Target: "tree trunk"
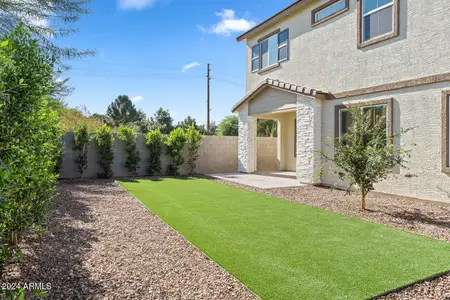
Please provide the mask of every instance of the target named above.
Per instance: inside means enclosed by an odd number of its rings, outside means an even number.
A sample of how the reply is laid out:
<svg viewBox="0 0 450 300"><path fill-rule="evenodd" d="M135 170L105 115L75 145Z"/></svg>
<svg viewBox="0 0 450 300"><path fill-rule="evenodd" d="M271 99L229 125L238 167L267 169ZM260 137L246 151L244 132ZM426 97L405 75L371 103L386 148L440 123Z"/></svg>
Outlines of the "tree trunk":
<svg viewBox="0 0 450 300"><path fill-rule="evenodd" d="M365 192L362 192L362 209L363 211L366 210L366 196Z"/></svg>
<svg viewBox="0 0 450 300"><path fill-rule="evenodd" d="M18 233L14 232L12 232L11 235L11 243L13 246L17 246L18 244Z"/></svg>

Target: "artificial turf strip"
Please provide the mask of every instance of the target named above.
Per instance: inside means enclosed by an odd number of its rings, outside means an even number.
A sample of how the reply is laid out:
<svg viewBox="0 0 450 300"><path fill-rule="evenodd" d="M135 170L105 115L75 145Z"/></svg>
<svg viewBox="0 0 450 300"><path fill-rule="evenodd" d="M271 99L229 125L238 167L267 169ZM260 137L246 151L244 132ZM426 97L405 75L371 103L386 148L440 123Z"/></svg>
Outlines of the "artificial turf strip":
<svg viewBox="0 0 450 300"><path fill-rule="evenodd" d="M204 179L190 178L184 179L139 180L118 182L150 209L207 255L233 275L263 299L365 299L450 269L450 243L414 234L408 232L280 199L240 189Z"/></svg>

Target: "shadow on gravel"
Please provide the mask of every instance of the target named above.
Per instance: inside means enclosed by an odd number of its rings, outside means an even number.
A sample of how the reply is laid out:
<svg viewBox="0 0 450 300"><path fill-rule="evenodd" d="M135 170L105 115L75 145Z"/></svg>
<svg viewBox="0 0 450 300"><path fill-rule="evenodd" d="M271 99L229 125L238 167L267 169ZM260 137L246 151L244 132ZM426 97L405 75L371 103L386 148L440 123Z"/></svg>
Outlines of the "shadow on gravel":
<svg viewBox="0 0 450 300"><path fill-rule="evenodd" d="M48 232L41 237L33 236L26 237L22 243L24 251L24 263L9 265L4 275L5 282L31 282L47 284L51 283L51 289L47 291L49 299L86 299L96 295L102 294L103 288L92 280L89 272L82 265L94 242L98 241L96 230L90 229L90 225L95 219L87 205L81 202L77 192L85 190L89 183L70 183L64 182L59 185L59 196L54 200L52 212L48 220ZM97 192L102 192L98 188Z"/></svg>
<svg viewBox="0 0 450 300"><path fill-rule="evenodd" d="M382 212L393 217L403 219L407 221L413 221L417 222L424 223L450 229L450 222L448 218L447 219L443 219L436 216L430 215L427 214L418 210L411 211L405 210L402 211L389 213L387 212Z"/></svg>

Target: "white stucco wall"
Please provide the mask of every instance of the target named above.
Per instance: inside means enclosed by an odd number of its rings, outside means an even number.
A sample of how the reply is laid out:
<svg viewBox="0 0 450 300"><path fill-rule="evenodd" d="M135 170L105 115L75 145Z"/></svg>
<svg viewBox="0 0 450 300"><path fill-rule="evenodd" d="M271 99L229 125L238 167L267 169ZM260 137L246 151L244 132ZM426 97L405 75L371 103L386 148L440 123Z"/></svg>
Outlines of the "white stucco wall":
<svg viewBox="0 0 450 300"><path fill-rule="evenodd" d="M313 1L303 9L247 40L247 91L251 90L266 78L271 78L302 85L332 93L442 73L450 72L450 48L445 41L450 41L450 19L447 14L450 9L450 1L446 0L425 1L421 0L400 0L400 36L378 44L361 49L357 49L357 15L356 0L351 0L349 11L316 27L311 27L311 11L328 0ZM258 39L278 28L283 29L289 28L290 40L290 56L289 61L282 62L280 67L260 74L250 72L251 46L255 45Z"/></svg>
<svg viewBox="0 0 450 300"><path fill-rule="evenodd" d="M393 118L394 132L398 132L402 128L415 128L396 142L406 146L412 151L408 169L394 169L393 174L389 179L376 185L376 190L382 192L439 201L450 202L450 175L441 172L441 91L450 89L450 82L430 85L350 98L343 100L323 101L323 125L322 132L324 143L327 136L334 136L335 116L335 105L339 105L345 102L368 101L390 98L394 98L393 109ZM335 184L337 179L327 171L323 177L323 182L327 184Z"/></svg>
<svg viewBox="0 0 450 300"><path fill-rule="evenodd" d="M277 112L289 109L294 109L296 106L296 96L295 94L283 91L273 88L267 88L260 93L259 93L255 99L250 101L249 106L249 115L254 115L268 113Z"/></svg>

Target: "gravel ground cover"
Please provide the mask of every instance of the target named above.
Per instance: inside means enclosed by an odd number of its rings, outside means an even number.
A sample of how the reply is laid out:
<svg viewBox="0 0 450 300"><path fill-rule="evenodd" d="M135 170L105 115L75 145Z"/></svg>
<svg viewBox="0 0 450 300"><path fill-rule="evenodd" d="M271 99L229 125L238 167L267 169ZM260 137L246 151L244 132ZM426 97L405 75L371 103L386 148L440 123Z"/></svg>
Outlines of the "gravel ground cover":
<svg viewBox="0 0 450 300"><path fill-rule="evenodd" d="M60 194L55 201L53 213L49 219L49 232L41 238L27 237L22 242L25 264L15 263L8 265L1 282L6 283L28 282L51 283L48 299L258 299L255 295L156 216L139 203L127 192L111 181L97 180L85 182L76 182L61 181L58 188Z"/></svg>
<svg viewBox="0 0 450 300"><path fill-rule="evenodd" d="M442 203L409 199L387 195L375 194L369 194L367 201L368 211L363 212L360 208L360 196L356 193L348 194L344 191L320 187L309 186L289 188L271 189L261 189L226 181L209 178L213 180L225 184L268 195L277 197L296 202L305 204L350 216L354 216L366 220L406 230L411 232L436 238L450 242L450 205ZM389 300L399 299L404 300L450 300L450 272L445 275L419 283L407 288L379 298Z"/></svg>
<svg viewBox="0 0 450 300"><path fill-rule="evenodd" d="M162 178L157 180L142 179L121 181L122 185L171 226L256 293L265 299L296 299L365 299L447 270L450 266L450 243L369 222L320 209L228 186L204 179L188 178Z"/></svg>

